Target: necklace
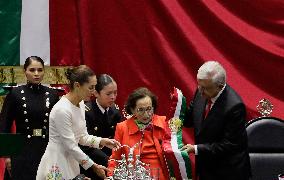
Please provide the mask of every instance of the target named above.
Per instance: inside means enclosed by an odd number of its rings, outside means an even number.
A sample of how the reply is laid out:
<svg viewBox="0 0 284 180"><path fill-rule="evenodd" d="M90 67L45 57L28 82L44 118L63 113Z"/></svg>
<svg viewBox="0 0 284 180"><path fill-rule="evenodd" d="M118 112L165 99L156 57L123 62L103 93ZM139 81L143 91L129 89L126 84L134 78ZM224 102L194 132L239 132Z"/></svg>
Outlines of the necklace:
<svg viewBox="0 0 284 180"><path fill-rule="evenodd" d="M150 121L146 123L144 123L140 121L137 119L135 119L135 122L138 127L138 128L140 131L144 129L145 129L151 125L153 124L151 122L153 121Z"/></svg>

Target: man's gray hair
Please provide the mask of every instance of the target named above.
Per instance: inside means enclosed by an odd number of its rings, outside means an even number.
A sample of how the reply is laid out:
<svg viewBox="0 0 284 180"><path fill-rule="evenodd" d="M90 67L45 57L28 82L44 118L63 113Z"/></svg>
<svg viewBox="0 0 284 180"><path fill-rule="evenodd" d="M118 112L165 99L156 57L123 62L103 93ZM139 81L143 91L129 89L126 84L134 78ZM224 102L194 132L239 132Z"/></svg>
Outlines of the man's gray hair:
<svg viewBox="0 0 284 180"><path fill-rule="evenodd" d="M206 61L199 69L197 75L197 79L212 79L213 83L215 83L218 85L224 85L226 82L226 72L225 70L219 62L215 61Z"/></svg>

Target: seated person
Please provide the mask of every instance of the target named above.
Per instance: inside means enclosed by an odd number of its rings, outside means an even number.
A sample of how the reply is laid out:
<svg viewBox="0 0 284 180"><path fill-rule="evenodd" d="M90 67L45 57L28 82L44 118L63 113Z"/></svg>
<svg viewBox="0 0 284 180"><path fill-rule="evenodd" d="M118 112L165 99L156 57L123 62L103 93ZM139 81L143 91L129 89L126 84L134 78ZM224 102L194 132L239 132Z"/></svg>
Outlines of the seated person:
<svg viewBox="0 0 284 180"><path fill-rule="evenodd" d="M157 107L157 99L155 95L150 91L146 88L141 87L135 90L130 94L126 103L125 107L128 114L132 115L132 117L122 122L118 123L116 128L115 135L115 139L121 143L121 145L127 145L131 147L135 146L136 143L137 145L134 151L134 161L136 156L136 155L140 155L140 160L144 163L149 164L151 168L159 169L159 179L162 180L168 179L168 173L161 146L161 142L165 134L166 120L166 116L159 116L154 113ZM126 159L129 152L129 148L124 146L117 150L112 152L110 159L114 159L119 160L122 154L126 154ZM116 165L116 161L109 161L109 168L112 172ZM113 174L111 172L109 175Z"/></svg>

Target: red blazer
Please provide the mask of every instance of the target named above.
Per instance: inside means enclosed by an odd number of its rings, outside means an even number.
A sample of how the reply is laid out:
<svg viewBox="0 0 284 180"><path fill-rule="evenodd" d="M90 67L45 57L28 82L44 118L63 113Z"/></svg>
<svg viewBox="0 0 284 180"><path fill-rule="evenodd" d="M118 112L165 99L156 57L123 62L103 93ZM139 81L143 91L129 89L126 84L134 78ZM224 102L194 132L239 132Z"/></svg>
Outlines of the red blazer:
<svg viewBox="0 0 284 180"><path fill-rule="evenodd" d="M134 146L137 142L139 142L142 136L142 134L138 128L133 117L122 122L118 123L116 129L114 138L118 141L123 145L129 145L130 147ZM163 139L165 134L166 120L165 122L166 118L167 117L163 116L154 115L152 119L153 129L153 139L157 153L161 166L162 172L165 178L168 179L168 172L167 167L165 162L161 145ZM122 148L120 149L112 152L112 157L111 155L110 159L121 159L121 154L126 154L126 158L130 150L127 148ZM109 161L109 168L112 173L114 166L117 164L113 161ZM139 147L137 147L134 151L134 156L138 154L139 154Z"/></svg>

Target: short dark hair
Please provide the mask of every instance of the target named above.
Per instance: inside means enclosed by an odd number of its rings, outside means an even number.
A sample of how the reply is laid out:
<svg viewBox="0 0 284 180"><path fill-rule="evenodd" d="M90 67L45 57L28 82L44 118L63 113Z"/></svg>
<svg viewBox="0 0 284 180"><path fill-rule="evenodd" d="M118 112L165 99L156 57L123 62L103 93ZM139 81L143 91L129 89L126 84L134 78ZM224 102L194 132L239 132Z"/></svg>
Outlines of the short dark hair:
<svg viewBox="0 0 284 180"><path fill-rule="evenodd" d="M92 69L85 65L80 65L80 66L69 68L68 68L66 72L66 76L69 81L70 90L74 88L74 83L77 82L81 85L82 85L89 82L89 77L94 76L95 74Z"/></svg>
<svg viewBox="0 0 284 180"><path fill-rule="evenodd" d="M31 64L32 60L36 61L41 63L44 68L44 62L40 57L36 56L31 56L29 57L25 60L24 67L25 72L30 64Z"/></svg>
<svg viewBox="0 0 284 180"><path fill-rule="evenodd" d="M95 87L96 90L99 94L100 92L104 87L113 82L115 82L114 80L110 75L106 74L102 74L100 75L99 75L97 79L97 83Z"/></svg>
<svg viewBox="0 0 284 180"><path fill-rule="evenodd" d="M125 105L125 109L128 114L133 114L131 110L136 108L136 103L138 100L148 96L150 97L152 101L152 105L154 109L154 113L156 111L157 105L157 96L153 94L150 90L145 87L141 87L135 90L129 95Z"/></svg>

